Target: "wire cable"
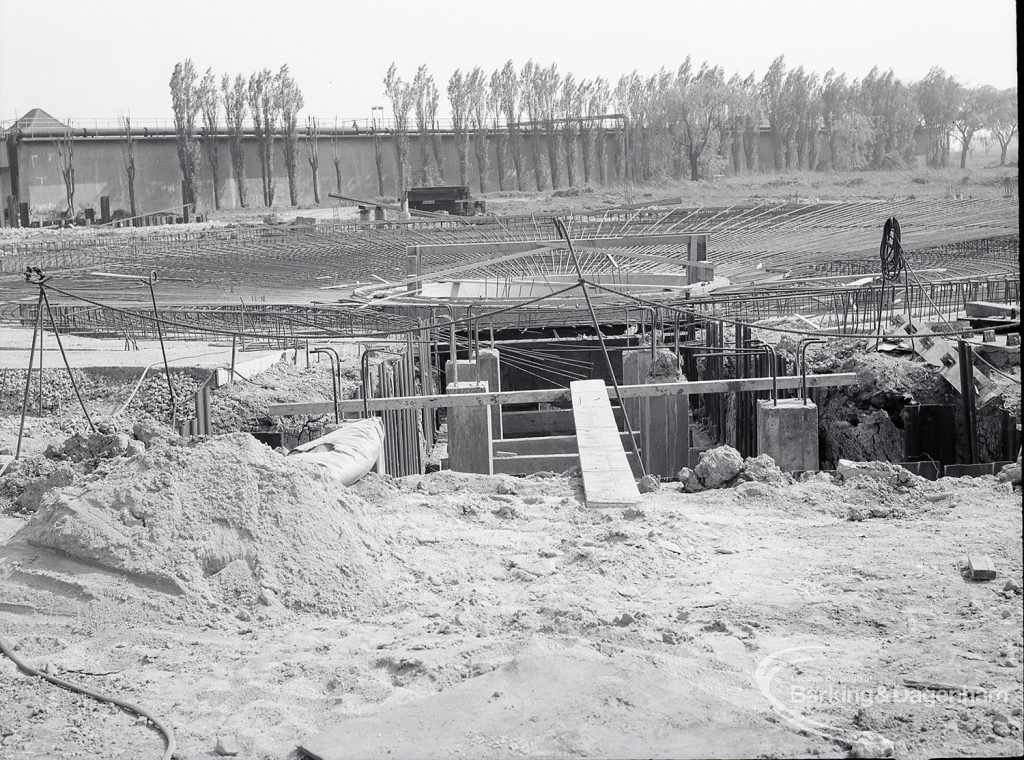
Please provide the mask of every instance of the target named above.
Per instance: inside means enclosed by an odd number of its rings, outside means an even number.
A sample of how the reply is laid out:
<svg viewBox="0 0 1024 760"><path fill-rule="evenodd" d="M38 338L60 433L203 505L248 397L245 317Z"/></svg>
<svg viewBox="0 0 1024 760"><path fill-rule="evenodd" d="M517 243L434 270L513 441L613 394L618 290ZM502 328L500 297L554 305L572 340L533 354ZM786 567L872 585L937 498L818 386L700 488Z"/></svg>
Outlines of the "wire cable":
<svg viewBox="0 0 1024 760"><path fill-rule="evenodd" d="M43 672L32 667L17 657L4 639L0 636L0 652L11 660L17 668L27 675L37 677L71 692L87 696L100 702L114 705L125 711L142 717L149 721L164 737L165 750L161 760L171 760L176 748L176 742L172 729L146 709L116 697L112 697Z"/></svg>

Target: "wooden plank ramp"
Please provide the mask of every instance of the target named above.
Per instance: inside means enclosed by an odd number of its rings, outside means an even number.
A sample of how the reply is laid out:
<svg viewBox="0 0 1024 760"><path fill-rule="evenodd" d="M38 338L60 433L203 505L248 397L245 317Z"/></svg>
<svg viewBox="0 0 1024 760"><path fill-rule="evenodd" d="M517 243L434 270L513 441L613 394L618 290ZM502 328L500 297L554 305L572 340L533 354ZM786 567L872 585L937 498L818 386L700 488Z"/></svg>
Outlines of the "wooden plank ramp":
<svg viewBox="0 0 1024 760"><path fill-rule="evenodd" d="M628 508L638 503L640 495L620 437L603 379L570 382L570 389L585 497L588 506L594 508Z"/></svg>

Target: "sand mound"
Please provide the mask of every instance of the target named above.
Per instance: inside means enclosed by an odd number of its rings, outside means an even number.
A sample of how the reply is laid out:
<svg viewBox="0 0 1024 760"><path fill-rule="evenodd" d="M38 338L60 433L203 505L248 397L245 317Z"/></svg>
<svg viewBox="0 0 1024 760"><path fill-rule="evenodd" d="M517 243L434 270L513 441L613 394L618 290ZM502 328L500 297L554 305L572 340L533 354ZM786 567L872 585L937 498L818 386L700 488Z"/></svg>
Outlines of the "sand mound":
<svg viewBox="0 0 1024 760"><path fill-rule="evenodd" d="M43 499L39 512L17 537L126 575L142 585L170 594L185 595L233 606L284 604L288 608L331 614L359 613L381 605L388 579L381 567L382 544L364 502L319 468L294 457L286 459L246 434L231 434L184 446L157 445L136 458L113 460L104 477L56 490Z"/></svg>

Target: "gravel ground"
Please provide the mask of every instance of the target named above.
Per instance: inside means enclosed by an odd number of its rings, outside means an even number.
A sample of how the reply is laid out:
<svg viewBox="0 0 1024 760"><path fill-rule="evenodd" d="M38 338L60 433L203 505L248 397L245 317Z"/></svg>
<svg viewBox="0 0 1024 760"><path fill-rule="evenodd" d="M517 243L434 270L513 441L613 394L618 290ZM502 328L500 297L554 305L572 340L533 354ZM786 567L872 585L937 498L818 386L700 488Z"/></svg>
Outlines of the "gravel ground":
<svg viewBox="0 0 1024 760"><path fill-rule="evenodd" d="M317 747L321 730L349 732L330 757L425 756L436 747L440 756L665 756L842 756L864 730L892 741L898 758L962 755L1015 755L1021 753L1022 641L1021 494L992 478L945 480L897 490L857 481L839 486L822 477L806 483L683 494L667 485L627 512L598 512L584 507L579 480L562 477L507 478L442 473L399 480L371 475L351 490L365 501L392 560L391 612L368 617L328 617L256 605L252 609L206 606L149 590L94 568L56 564L15 540L0 549L0 633L36 666L141 703L172 723L182 758L211 758L218 742L237 744L244 758L296 758L298 745ZM0 752L5 757L159 757L160 737L130 717L18 675L9 663L0 663ZM907 678L987 690L985 698L956 700L937 693L901 688ZM992 582L971 582L961 572L969 552L991 555L999 574ZM542 713L524 724L506 710L527 685ZM850 521L848 507L888 501L888 517ZM773 671L772 664L792 657L793 647L812 647L806 661ZM398 735L383 727L413 715ZM0 538L22 522L3 517Z"/></svg>

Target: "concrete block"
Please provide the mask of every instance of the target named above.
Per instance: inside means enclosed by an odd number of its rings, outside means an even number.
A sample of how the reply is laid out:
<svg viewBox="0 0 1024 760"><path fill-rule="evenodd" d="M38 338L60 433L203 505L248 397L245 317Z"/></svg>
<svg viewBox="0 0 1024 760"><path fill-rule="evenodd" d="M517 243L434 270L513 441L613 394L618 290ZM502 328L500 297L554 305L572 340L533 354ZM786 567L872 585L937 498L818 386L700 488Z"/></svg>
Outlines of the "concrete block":
<svg viewBox="0 0 1024 760"><path fill-rule="evenodd" d="M673 478L679 470L689 465L689 414L688 395L683 395L642 398L640 407L643 426L638 440L647 473L666 478Z"/></svg>
<svg viewBox="0 0 1024 760"><path fill-rule="evenodd" d="M497 349L484 348L479 350L476 360L479 380L487 383L492 392L501 392L501 377L500 354ZM502 423L502 415L501 404L491 404L492 430L495 438L503 438Z"/></svg>
<svg viewBox="0 0 1024 760"><path fill-rule="evenodd" d="M491 416L489 407L453 407L448 410L448 447L450 466L453 471L487 474L493 474L493 461ZM488 386L486 382L461 382L451 383L446 387L449 394L470 393L488 393Z"/></svg>
<svg viewBox="0 0 1024 760"><path fill-rule="evenodd" d="M776 405L770 400L759 400L757 410L757 455L768 454L784 472L817 470L819 465L818 446L818 411L816 405L809 401L805 404L802 399L780 399Z"/></svg>
<svg viewBox="0 0 1024 760"><path fill-rule="evenodd" d="M645 349L635 349L622 352L622 385L637 385L645 383L652 361L649 347ZM623 400L626 413L634 430L642 430L642 409L641 398L628 398Z"/></svg>
<svg viewBox="0 0 1024 760"><path fill-rule="evenodd" d="M478 366L475 360L459 359L457 366L457 380L459 383L468 382L477 382L481 380ZM445 362L445 380L447 386L457 381L455 379L451 359Z"/></svg>
<svg viewBox="0 0 1024 760"><path fill-rule="evenodd" d="M968 557L968 566L972 580L989 580L995 578L997 574L994 563L990 557L986 555L976 555Z"/></svg>

